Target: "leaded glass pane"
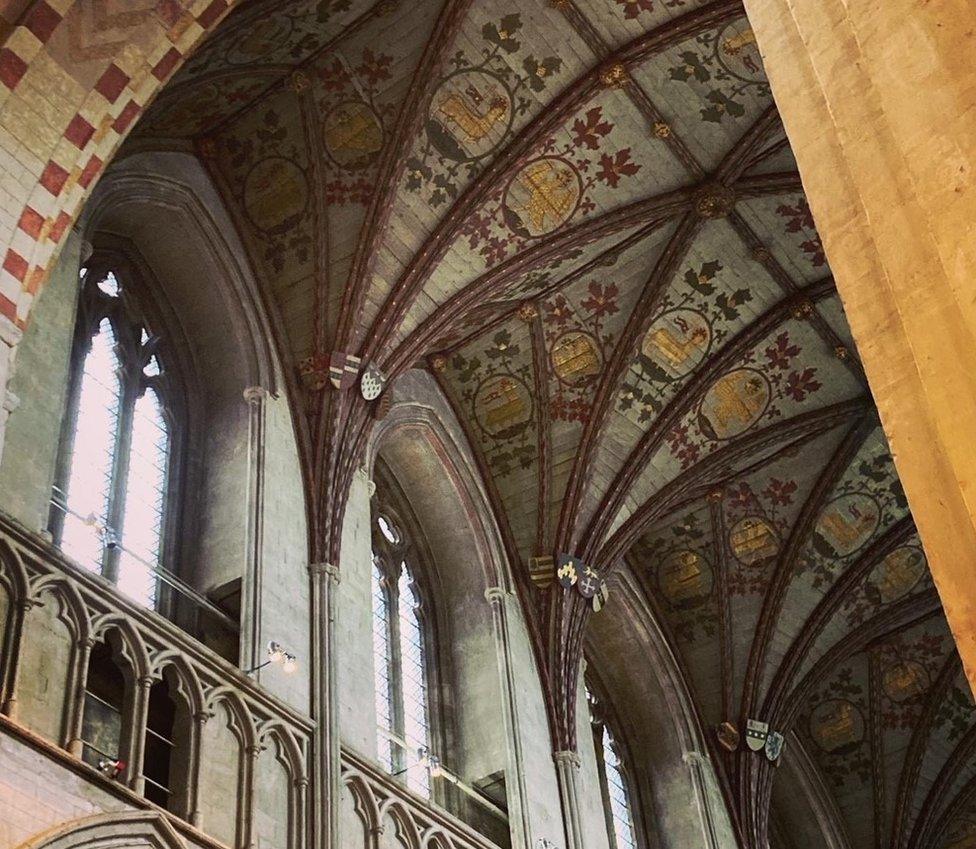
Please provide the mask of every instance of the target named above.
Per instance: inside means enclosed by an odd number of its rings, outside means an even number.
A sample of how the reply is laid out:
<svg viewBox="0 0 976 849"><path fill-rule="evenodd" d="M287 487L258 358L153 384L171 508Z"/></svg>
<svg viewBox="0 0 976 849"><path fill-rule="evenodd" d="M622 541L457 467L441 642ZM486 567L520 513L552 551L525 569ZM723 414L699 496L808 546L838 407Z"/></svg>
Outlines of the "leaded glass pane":
<svg viewBox="0 0 976 849"><path fill-rule="evenodd" d="M428 706L422 629L418 613L419 601L414 590L412 579L405 564L401 564L398 586L398 609L400 640L401 674L403 691L404 737L407 743L406 765L412 768L406 773L408 786L425 796L430 795L430 777L427 769L419 765L418 750L428 751L429 745Z"/></svg>
<svg viewBox="0 0 976 849"><path fill-rule="evenodd" d="M67 507L60 544L66 554L88 569L97 572L101 570L103 550L103 534L106 527L113 464L118 434L119 408L121 397L120 366L115 350L115 334L108 318L101 321L84 361L66 492L63 497Z"/></svg>
<svg viewBox="0 0 976 849"><path fill-rule="evenodd" d="M615 841L617 849L636 849L637 844L631 810L620 762L611 737L605 725L603 731L603 759L611 812L613 820Z"/></svg>
<svg viewBox="0 0 976 849"><path fill-rule="evenodd" d="M125 510L118 587L136 601L150 607L154 605L157 582L152 569L159 563L168 453L168 434L160 403L155 391L150 388L135 402L128 472L125 493Z"/></svg>
<svg viewBox="0 0 976 849"><path fill-rule="evenodd" d="M392 772L394 763L393 744L388 735L393 732L390 673L391 669L389 600L384 587L379 566L374 558L371 583L372 589L373 638L375 707L378 729L377 742L379 759L388 772Z"/></svg>

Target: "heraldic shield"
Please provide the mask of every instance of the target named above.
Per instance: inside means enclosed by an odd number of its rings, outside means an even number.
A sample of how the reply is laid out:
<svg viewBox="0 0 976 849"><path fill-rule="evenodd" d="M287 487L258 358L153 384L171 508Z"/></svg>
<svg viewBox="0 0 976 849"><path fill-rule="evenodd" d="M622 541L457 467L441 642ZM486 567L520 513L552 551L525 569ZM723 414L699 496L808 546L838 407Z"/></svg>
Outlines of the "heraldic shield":
<svg viewBox="0 0 976 849"><path fill-rule="evenodd" d="M386 377L379 369L370 364L363 372L360 385L363 398L367 401L375 400L382 392L386 383Z"/></svg>
<svg viewBox="0 0 976 849"><path fill-rule="evenodd" d="M746 733L745 737L748 748L753 751L758 752L763 750L766 743L769 731L769 727L767 723L752 719L748 719L747 724Z"/></svg>
<svg viewBox="0 0 976 849"><path fill-rule="evenodd" d="M584 568L582 562L577 558L571 555L563 553L559 553L557 559L557 578L561 586L565 588L570 588L576 584L580 573Z"/></svg>
<svg viewBox="0 0 976 849"><path fill-rule="evenodd" d="M782 751L785 740L781 733L773 731L768 734L765 744L765 752L766 756L771 762L775 762L779 757Z"/></svg>

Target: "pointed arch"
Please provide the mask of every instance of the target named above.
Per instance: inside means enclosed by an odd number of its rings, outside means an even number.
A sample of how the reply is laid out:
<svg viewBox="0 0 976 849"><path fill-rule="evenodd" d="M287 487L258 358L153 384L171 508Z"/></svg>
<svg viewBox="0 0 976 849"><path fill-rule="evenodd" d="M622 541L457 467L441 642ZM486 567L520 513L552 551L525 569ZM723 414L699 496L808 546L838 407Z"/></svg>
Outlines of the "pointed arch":
<svg viewBox="0 0 976 849"><path fill-rule="evenodd" d="M123 843L132 849L186 849L186 844L166 817L155 811L130 811L120 813L102 814L68 822L29 839L19 845L16 849L112 849Z"/></svg>

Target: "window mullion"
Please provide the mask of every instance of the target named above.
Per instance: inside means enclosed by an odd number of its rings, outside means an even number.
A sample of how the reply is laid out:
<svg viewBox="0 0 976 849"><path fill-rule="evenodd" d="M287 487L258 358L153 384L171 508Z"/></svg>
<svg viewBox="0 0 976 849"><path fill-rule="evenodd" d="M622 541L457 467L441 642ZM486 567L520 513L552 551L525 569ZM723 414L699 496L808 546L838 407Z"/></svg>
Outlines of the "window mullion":
<svg viewBox="0 0 976 849"><path fill-rule="evenodd" d="M399 616L399 595L397 580L389 580L388 596L389 602L390 662L390 679L391 723L395 734L406 742L403 669L400 638L401 634ZM395 771L406 769L409 760L407 751L396 744Z"/></svg>
<svg viewBox="0 0 976 849"><path fill-rule="evenodd" d="M140 390L140 376L138 370L133 368L127 351L120 350L120 362L122 391L111 477L107 515L107 524L113 536L112 540L106 540L103 557L103 575L114 584L118 582L125 511L126 491L130 458L135 404Z"/></svg>
<svg viewBox="0 0 976 849"><path fill-rule="evenodd" d="M603 735L603 724L592 723L591 727L597 764L597 770L606 825L611 849L617 849L616 827L610 799L610 793L606 762L604 754Z"/></svg>

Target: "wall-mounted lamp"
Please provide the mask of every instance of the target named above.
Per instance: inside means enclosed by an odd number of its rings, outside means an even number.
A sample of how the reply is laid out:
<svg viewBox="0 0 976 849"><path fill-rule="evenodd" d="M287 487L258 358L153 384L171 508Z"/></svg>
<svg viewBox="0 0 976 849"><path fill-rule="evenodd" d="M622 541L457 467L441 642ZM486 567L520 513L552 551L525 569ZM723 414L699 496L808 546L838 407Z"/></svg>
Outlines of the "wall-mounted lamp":
<svg viewBox="0 0 976 849"><path fill-rule="evenodd" d="M281 664L282 668L285 673L293 673L297 668L297 659L295 655L287 651L281 644L273 640L267 644L267 651L268 659L264 662L250 669L245 670L245 674L250 674L271 664Z"/></svg>
<svg viewBox="0 0 976 849"><path fill-rule="evenodd" d="M426 747L421 747L416 750L417 760L398 772L392 774L392 777L399 777L415 767L421 767L427 769L431 777L435 778L443 775L443 770L439 758L431 753Z"/></svg>

